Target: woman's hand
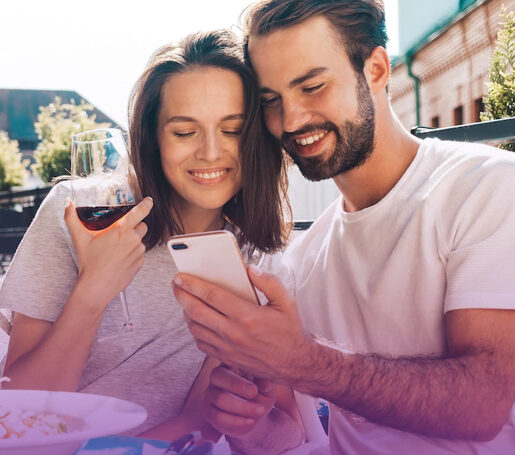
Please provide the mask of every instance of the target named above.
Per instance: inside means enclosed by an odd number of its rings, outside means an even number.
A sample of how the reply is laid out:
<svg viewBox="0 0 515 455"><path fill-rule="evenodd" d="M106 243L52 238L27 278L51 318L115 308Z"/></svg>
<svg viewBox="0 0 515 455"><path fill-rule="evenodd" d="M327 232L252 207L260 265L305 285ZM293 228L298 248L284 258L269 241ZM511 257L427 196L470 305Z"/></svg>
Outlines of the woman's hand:
<svg viewBox="0 0 515 455"><path fill-rule="evenodd" d="M151 198L147 197L111 226L101 231L90 231L83 226L71 201L66 205L64 219L69 230L77 253L79 273L78 285L80 282L88 292L91 303L101 302L105 305L126 288L143 264L145 249L142 239L147 231L147 225L141 221L150 213L153 203Z"/></svg>
<svg viewBox="0 0 515 455"><path fill-rule="evenodd" d="M269 414L276 402L277 386L268 380L258 379L252 381L221 365L211 372L209 385L206 391L203 406L203 413L210 424L218 431L230 436L241 436L250 432L255 429L260 420Z"/></svg>

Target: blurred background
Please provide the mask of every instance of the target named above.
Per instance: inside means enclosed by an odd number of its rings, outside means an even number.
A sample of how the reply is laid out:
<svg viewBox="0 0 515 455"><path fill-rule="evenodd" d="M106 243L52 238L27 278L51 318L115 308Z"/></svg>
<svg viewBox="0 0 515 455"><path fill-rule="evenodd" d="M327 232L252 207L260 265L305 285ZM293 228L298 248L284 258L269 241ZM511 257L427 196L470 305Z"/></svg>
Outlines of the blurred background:
<svg viewBox="0 0 515 455"><path fill-rule="evenodd" d="M42 145L43 131L52 130L50 141L58 137L64 147L68 147L61 128L55 127L55 118L60 113L69 120L70 128L86 128L99 122L127 128L127 102L132 87L152 53L163 44L177 40L191 32L223 27L240 32L240 14L251 2L244 0L190 0L186 2L168 0L71 2L67 0L20 0L2 3L0 20L0 147L14 149L16 141L27 175L3 186L0 190L44 187L54 170L43 160L56 153ZM503 4L508 13L515 9L515 0L385 0L387 30L390 37L388 48L392 63L392 75L389 91L393 108L406 127L423 126L436 128L478 122L483 111L491 58L496 42ZM309 183L293 167L290 174L290 194L296 220L313 220L339 194L333 182Z"/></svg>

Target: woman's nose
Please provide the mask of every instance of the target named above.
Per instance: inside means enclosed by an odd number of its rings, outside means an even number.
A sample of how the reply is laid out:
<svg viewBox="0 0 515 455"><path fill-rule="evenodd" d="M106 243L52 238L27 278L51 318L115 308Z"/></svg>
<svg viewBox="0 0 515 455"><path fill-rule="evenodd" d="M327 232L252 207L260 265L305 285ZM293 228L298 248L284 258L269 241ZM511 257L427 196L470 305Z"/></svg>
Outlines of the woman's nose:
<svg viewBox="0 0 515 455"><path fill-rule="evenodd" d="M202 160L211 162L215 161L219 159L222 153L222 146L220 140L214 132L210 133L206 133L204 136L199 148L197 152L197 158Z"/></svg>

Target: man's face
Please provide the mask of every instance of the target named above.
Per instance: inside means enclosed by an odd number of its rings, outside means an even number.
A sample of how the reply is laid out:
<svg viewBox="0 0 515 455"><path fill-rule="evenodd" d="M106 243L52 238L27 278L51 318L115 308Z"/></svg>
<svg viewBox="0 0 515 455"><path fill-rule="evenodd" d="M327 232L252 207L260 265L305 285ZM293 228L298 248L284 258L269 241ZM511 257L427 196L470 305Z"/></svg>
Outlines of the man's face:
<svg viewBox="0 0 515 455"><path fill-rule="evenodd" d="M249 54L259 79L265 121L269 130L282 144L307 179L316 181L334 177L364 163L374 148L374 105L364 74L356 74L344 48L330 24L323 16L317 16L292 27L277 30L265 36L251 36L249 42Z"/></svg>

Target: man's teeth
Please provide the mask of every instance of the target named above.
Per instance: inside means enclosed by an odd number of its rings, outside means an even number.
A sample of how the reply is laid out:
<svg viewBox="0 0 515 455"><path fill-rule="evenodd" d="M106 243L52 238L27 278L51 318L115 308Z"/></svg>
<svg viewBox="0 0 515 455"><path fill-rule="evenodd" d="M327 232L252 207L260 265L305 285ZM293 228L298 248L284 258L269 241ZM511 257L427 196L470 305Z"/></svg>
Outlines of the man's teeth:
<svg viewBox="0 0 515 455"><path fill-rule="evenodd" d="M191 171L191 174L196 177L204 179L215 179L220 177L226 173L227 173L227 170L221 170L223 171L219 171L207 173L203 173L199 172Z"/></svg>
<svg viewBox="0 0 515 455"><path fill-rule="evenodd" d="M296 143L302 145L310 145L318 141L324 137L327 133L327 131L323 132L315 135L299 139L295 139Z"/></svg>

